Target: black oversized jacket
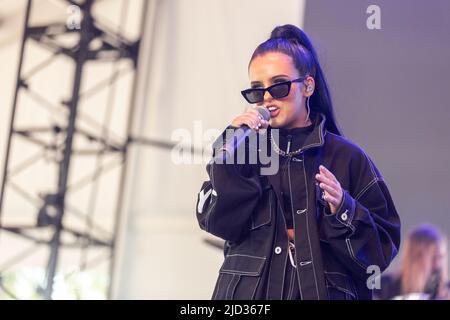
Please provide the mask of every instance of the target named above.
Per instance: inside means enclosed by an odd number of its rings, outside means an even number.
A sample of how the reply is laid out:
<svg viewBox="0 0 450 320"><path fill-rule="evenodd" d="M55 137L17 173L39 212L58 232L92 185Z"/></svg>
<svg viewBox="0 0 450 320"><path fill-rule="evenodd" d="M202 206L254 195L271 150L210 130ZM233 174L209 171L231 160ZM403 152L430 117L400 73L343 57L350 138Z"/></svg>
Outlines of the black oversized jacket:
<svg viewBox="0 0 450 320"><path fill-rule="evenodd" d="M325 117L319 113L314 119L315 127L306 140L301 153L289 159L289 173L292 209L295 233L296 261L299 286L302 299L372 299L371 292L374 276L386 269L398 252L400 241L400 220L383 178L371 160L360 148L343 137L328 132L325 128ZM245 166L210 162L207 167L210 180L203 183L197 202L197 219L202 229L225 240L225 259L220 271L212 299L282 299L285 266L288 261L287 253L288 241L285 221L280 204L279 180L271 176L262 176L256 166ZM320 164L328 168L336 177L344 191L343 201L336 214L331 214L321 198L321 192L314 177Z"/></svg>

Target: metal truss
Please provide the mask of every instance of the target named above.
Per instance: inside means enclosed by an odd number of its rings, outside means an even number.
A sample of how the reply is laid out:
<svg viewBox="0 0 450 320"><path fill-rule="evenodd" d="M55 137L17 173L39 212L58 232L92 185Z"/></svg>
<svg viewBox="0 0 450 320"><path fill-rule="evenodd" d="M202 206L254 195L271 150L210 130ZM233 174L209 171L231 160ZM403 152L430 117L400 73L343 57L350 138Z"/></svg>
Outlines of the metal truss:
<svg viewBox="0 0 450 320"><path fill-rule="evenodd" d="M114 224L113 228L106 228L95 219L95 205L98 200L99 178L113 169L123 170L128 147L134 141L130 136L130 126L124 128L126 132L117 134L110 128L117 83L127 74L135 77L140 39L130 40L120 32L122 26L126 24L127 0L122 0L121 18L116 29L94 14L95 0L72 1L66 0L54 0L64 6L78 8L80 16L79 27L69 26L66 20L45 25L30 25L34 0L28 0L17 78L12 108L0 193L0 229L30 242L30 246L0 266L0 277L9 269L37 250L35 246L46 246L49 250L49 256L45 264L46 274L42 284L37 291L42 298L51 299L54 288L54 281L63 248L76 248L81 250L79 271L106 260L111 264L115 246L118 221L121 209L121 196L109 201L116 201L115 210L110 214ZM73 66L73 74L61 74L61 81L70 81L70 96L59 103L52 102L52 98L34 88L32 79L57 59ZM11 213L6 211L8 200L13 193L32 205L34 212L30 213L34 218L33 223L19 224L11 223L7 220ZM36 163L43 159L48 162L55 172L55 182L48 192L51 181L44 181L45 189L41 186L32 191L23 176L33 173ZM81 84L86 77L86 65L110 63L114 72L89 88ZM57 120L44 124L24 126L20 118L24 112L20 111L29 107L30 101L33 101L33 108L48 112ZM103 119L99 121L82 112L79 104L89 105L89 99L105 91L103 102L106 110ZM25 71L31 42L50 54L47 58ZM70 171L75 158L81 157L95 159L95 167L86 169L86 175L82 176ZM69 194L88 186L90 191L87 209L80 208L82 204L68 203ZM24 159L18 159L13 151L18 140L38 151ZM88 251L93 248L105 249L107 253L88 262ZM118 195L122 194L124 176L123 171L117 185ZM69 215L81 222L77 226L66 223ZM131 105L126 106L128 120L133 117ZM120 68L122 61L128 61L127 68ZM144 21L145 7L140 18ZM80 148L77 139L84 141ZM22 176L21 180L15 180L18 175ZM4 287L5 292L11 291Z"/></svg>

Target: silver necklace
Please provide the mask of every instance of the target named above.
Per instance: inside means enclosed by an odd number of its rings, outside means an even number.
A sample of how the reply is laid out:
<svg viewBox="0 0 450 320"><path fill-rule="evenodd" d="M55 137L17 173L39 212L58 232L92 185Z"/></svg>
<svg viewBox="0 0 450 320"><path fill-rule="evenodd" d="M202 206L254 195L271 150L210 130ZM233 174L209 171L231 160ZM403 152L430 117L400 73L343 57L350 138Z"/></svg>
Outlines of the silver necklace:
<svg viewBox="0 0 450 320"><path fill-rule="evenodd" d="M280 149L276 143L275 142L273 136L272 131L271 129L270 136L271 144L276 153L283 156L291 156L299 154L302 152L302 147L297 150L290 152L286 152Z"/></svg>

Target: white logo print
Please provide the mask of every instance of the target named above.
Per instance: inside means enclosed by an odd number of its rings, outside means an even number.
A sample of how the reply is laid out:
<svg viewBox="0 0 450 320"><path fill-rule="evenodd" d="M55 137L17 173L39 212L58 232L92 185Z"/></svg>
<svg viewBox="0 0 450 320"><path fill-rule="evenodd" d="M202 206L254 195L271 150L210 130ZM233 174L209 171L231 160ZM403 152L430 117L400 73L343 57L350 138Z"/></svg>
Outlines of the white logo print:
<svg viewBox="0 0 450 320"><path fill-rule="evenodd" d="M199 192L199 200L197 210L198 213L201 214L203 213L203 207L206 201L209 197L212 194L216 196L217 196L217 193L212 188L205 193L204 190L201 190L200 194Z"/></svg>

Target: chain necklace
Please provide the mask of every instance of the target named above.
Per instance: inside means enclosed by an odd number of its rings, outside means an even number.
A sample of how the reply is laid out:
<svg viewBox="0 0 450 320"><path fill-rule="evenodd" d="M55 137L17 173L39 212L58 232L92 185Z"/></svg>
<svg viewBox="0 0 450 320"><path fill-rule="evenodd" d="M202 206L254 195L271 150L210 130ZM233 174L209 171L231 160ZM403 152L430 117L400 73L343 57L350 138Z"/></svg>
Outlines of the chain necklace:
<svg viewBox="0 0 450 320"><path fill-rule="evenodd" d="M272 130L270 132L270 138L271 144L273 148L276 153L282 156L291 156L299 154L302 152L302 147L297 150L290 152L286 152L280 149L274 140Z"/></svg>

